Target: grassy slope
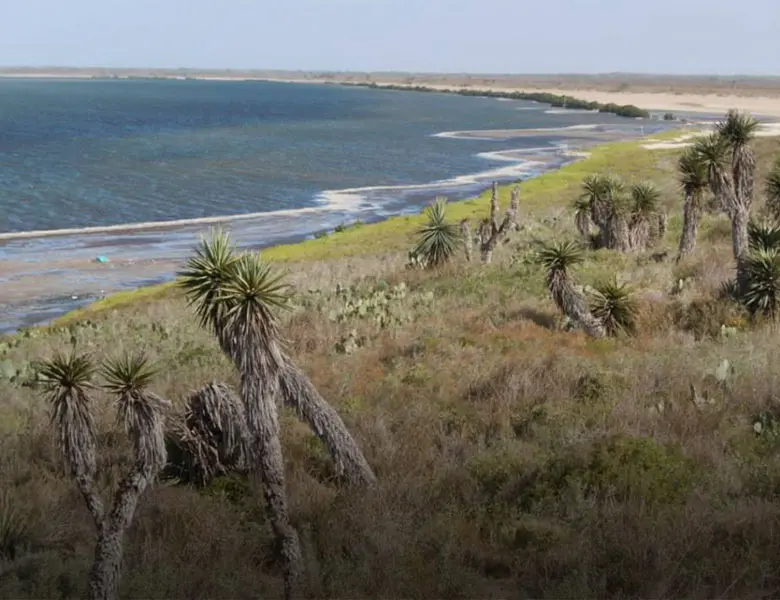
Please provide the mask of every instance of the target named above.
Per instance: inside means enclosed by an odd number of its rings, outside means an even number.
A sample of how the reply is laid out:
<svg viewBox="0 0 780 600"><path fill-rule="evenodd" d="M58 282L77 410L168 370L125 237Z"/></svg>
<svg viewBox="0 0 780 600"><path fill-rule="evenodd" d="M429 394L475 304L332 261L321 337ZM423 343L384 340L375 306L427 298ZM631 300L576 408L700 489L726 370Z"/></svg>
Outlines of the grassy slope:
<svg viewBox="0 0 780 600"><path fill-rule="evenodd" d="M299 282L298 308L286 318L284 330L292 352L356 434L381 480L375 492L335 490L329 460L312 435L289 414L283 421L293 515L304 541L309 570L308 593L320 597L673 597L760 597L779 589L780 462L774 436L753 434L752 416L771 407L780 383L775 365L776 334L768 329L742 327L736 338L713 337L723 323L743 323L731 309L710 300L712 289L731 273L729 226L721 217L706 217L699 251L683 266L601 251L592 254L574 276L583 283L614 275L632 282L640 292L644 318L638 338L590 341L580 333L560 331L539 270L523 260L534 237L574 235L569 205L584 174L604 168L628 177L657 180L674 215L663 249L673 251L679 231L679 199L673 174L674 154L641 151L635 143L598 148L590 159L522 185L521 232L499 251L491 267L461 264L432 275L399 269L418 216L350 230L321 240L269 250L265 255L286 263ZM258 495L241 480L226 480L205 492L160 486L145 498L127 547L125 597L252 597L279 594L279 574L271 565L271 538ZM3 508L11 525L29 523L18 535L25 565L0 580L2 597L67 597L83 587L94 537L81 502L60 469L40 400L31 390L0 381L0 425L3 430L0 470L13 511ZM74 337L99 355L144 345L163 368L154 391L175 400L210 379L236 380L212 339L195 325L181 299L164 287L112 298L86 313L98 325L34 333L7 352L13 363L48 355ZM358 294L404 280L411 294L396 307L412 321L381 332L364 320L330 321L327 314L340 306L332 291L337 282L356 282ZM104 484L116 481L122 446L105 419L102 435ZM364 347L349 356L337 353L334 346L352 329L366 338ZM713 386L711 372L727 357L736 369L725 391ZM691 383L712 393L716 404L701 412L687 400ZM453 205L452 218L485 214L484 198ZM758 144L761 169L780 148L773 139ZM670 285L680 277L691 277L682 296L669 297ZM428 291L434 294L432 307L414 301Z"/></svg>

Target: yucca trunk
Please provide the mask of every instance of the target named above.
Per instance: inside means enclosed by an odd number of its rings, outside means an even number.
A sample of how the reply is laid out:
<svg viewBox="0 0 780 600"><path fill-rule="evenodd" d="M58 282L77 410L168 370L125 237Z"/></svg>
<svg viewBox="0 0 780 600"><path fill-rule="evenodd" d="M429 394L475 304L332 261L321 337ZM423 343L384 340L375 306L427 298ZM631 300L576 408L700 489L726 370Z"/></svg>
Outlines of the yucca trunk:
<svg viewBox="0 0 780 600"><path fill-rule="evenodd" d="M628 252L631 248L631 234L629 224L624 214L614 212L608 219L607 224L602 233L603 239L607 248L623 252Z"/></svg>
<svg viewBox="0 0 780 600"><path fill-rule="evenodd" d="M643 215L640 215L635 218L629 227L628 238L628 250L645 250L648 246L650 241L651 235L650 225L647 220Z"/></svg>
<svg viewBox="0 0 780 600"><path fill-rule="evenodd" d="M121 481L115 497L113 508L107 516L99 529L99 535L96 547L94 561L89 577L89 600L116 600L119 595L123 555L123 543L125 534L131 523L140 498L154 477L147 469L139 466Z"/></svg>
<svg viewBox="0 0 780 600"><path fill-rule="evenodd" d="M235 339L239 341L235 358L241 377L241 393L251 438L250 443L251 468L261 479L272 528L281 545L281 557L284 574L285 598L289 600L294 597L303 568L302 557L298 535L290 522L285 487L284 463L280 438L280 428L276 400L280 390L281 352L275 340L257 333L260 328L244 323Z"/></svg>
<svg viewBox="0 0 780 600"><path fill-rule="evenodd" d="M575 215L575 224L576 228L580 235L586 237L590 234L591 224L591 218L589 214L584 210L578 210Z"/></svg>
<svg viewBox="0 0 780 600"><path fill-rule="evenodd" d="M741 290L745 284L745 262L748 257L749 249L749 238L748 234L749 212L744 206L737 205L732 212L731 218L732 224L732 243L734 256L736 264L738 286Z"/></svg>
<svg viewBox="0 0 780 600"><path fill-rule="evenodd" d="M286 405L296 410L299 417L308 424L320 440L324 443L335 463L337 472L344 475L350 483L360 485L372 484L377 480L362 452L337 412L325 401L303 371L294 365L289 357L284 356L280 379L281 395Z"/></svg>
<svg viewBox="0 0 780 600"><path fill-rule="evenodd" d="M701 197L695 194L686 194L683 209L683 228L680 240L676 261L679 262L694 250L696 245L698 233L698 227L702 214Z"/></svg>
<svg viewBox="0 0 780 600"><path fill-rule="evenodd" d="M92 517L98 531L100 531L104 517L104 507L101 499L95 488L93 478L83 474L72 473L78 488Z"/></svg>
<svg viewBox="0 0 780 600"><path fill-rule="evenodd" d="M581 327L590 337L597 338L605 337L606 331L602 323L592 315L583 297L577 292L568 276L565 272L557 271L548 278L548 287L555 303L564 315Z"/></svg>

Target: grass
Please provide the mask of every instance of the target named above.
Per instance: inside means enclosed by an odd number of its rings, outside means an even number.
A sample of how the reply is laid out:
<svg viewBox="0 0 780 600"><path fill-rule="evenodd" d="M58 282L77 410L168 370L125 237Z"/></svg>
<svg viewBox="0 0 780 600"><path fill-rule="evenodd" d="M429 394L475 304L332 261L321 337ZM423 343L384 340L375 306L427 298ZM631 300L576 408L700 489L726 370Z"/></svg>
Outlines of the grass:
<svg viewBox="0 0 780 600"><path fill-rule="evenodd" d="M404 256L421 215L351 228L315 241L266 250L265 255L291 270L296 305L282 323L289 350L348 424L380 479L373 491L338 489L333 483L332 465L314 436L289 413L282 424L293 521L301 534L307 566L306 597L482 598L769 597L780 592L780 436L776 358L777 333L771 328L751 324L712 294L733 269L728 229L713 215L704 219L698 249L680 266L651 259L654 252L675 250L680 226L672 226L659 249L635 256L595 251L571 275L581 285L618 277L636 289L640 312L637 337L597 340L561 329L559 316L545 290L543 273L529 259L534 238L575 236L571 206L583 175L598 169L657 183L676 222L682 201L674 180L675 152L644 151L635 142L596 148L590 158L523 184L519 223L525 227L497 250L491 266L459 262L434 272L404 271ZM158 485L143 499L126 547L122 597L279 597L281 588L271 535L258 491L240 477L227 477L201 492L182 486ZM0 472L7 497L0 506L0 597L77 597L83 593L95 538L89 518L58 457L42 400L32 388L0 379ZM232 367L169 285L111 297L33 335L14 337L0 356L15 364L46 357L73 342L99 356L143 347L161 370L150 389L175 403L209 380L238 383ZM403 281L409 292L390 307L399 318L395 326L380 330L369 316L332 319L343 307L335 284L354 286L351 295L364 297ZM107 492L128 456L109 419L101 419L101 484ZM487 215L487 196L449 206L452 220ZM780 150L776 139L756 142L761 171ZM363 344L351 354L338 351L339 343L353 329ZM701 409L690 401L690 384L715 401ZM725 359L734 372L722 385L714 375ZM679 275L690 278L681 294L669 294ZM735 337L720 338L723 323L739 328ZM509 187L501 189L502 207L508 204Z"/></svg>

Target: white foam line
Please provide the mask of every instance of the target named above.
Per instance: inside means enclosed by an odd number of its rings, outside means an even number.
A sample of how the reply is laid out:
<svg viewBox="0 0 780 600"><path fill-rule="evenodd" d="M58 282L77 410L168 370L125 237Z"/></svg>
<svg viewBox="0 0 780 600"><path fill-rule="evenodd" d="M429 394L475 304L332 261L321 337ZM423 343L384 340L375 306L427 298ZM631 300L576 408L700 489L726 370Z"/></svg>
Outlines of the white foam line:
<svg viewBox="0 0 780 600"><path fill-rule="evenodd" d="M532 134L555 133L570 131L592 130L601 127L607 126L607 124L588 124L584 125L577 125L549 128L521 129L469 130L441 132L432 135L432 137L456 139L475 139L488 140L492 141L496 139L492 137L478 137L478 134L487 134L491 133L500 134L506 132L512 132L512 135L519 134Z"/></svg>

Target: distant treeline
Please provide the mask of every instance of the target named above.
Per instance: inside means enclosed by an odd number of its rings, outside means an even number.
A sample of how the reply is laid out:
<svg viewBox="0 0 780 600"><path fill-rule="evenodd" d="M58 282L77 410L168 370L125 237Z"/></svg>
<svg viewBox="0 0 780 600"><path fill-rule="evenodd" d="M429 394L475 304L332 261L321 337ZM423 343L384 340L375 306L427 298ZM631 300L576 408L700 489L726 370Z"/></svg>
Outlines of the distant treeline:
<svg viewBox="0 0 780 600"><path fill-rule="evenodd" d="M633 105L619 105L612 103L605 104L597 102L591 102L569 96L538 92L519 92L487 91L471 89L459 89L444 93L454 93L465 96L475 96L530 101L549 104L553 107L572 109L596 110L602 113L608 113L631 118L650 118L650 113ZM349 82L348 85L390 90L426 92L442 92L443 90L422 86L386 85L373 82Z"/></svg>

